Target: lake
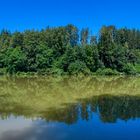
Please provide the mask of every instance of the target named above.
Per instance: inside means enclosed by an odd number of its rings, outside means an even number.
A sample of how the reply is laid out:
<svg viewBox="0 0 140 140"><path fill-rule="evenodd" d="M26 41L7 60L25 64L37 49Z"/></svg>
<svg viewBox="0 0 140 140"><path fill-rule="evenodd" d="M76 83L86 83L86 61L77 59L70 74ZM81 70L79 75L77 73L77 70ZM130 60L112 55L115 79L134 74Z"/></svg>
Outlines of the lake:
<svg viewBox="0 0 140 140"><path fill-rule="evenodd" d="M78 77L32 77L28 78L8 77L0 77L0 140L133 140L140 140L140 77L116 77L118 76L110 77Z"/></svg>

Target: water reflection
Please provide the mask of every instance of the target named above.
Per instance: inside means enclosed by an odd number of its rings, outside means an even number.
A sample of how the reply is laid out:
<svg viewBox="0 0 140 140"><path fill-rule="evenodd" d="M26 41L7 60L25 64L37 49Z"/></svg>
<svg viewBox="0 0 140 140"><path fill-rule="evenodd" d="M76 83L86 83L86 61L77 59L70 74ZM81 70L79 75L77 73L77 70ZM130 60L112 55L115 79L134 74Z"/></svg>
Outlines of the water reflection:
<svg viewBox="0 0 140 140"><path fill-rule="evenodd" d="M119 96L107 95L101 95L99 96L95 96L89 99L82 99L77 102L78 103L70 104L65 104L65 108L50 108L45 111L40 112L40 116L35 118L35 113L32 112L32 110L28 110L28 108L15 108L15 110L10 111L10 112L4 108L0 109L1 114L0 115L1 119L8 119L11 114L18 117L19 116L23 116L26 118L32 118L33 120L37 118L40 118L47 121L47 122L51 121L52 122L63 122L67 124L72 124L77 123L78 120L84 120L88 121L93 118L93 113L95 113L99 115L101 121L105 123L105 122L110 123L115 123L119 119L126 121L130 119L140 118L140 96L134 96L124 95ZM31 116L33 115L34 117Z"/></svg>
<svg viewBox="0 0 140 140"><path fill-rule="evenodd" d="M139 134L140 126L140 78L128 77L108 77L110 78L102 77L84 77L77 78L73 77L69 78L5 78L0 78L0 140L47 140L72 140L70 139L76 140L78 139L83 140L87 139L88 140L92 139L99 140L106 139L110 140L114 139L118 140L131 139L140 139L140 132Z"/></svg>
<svg viewBox="0 0 140 140"><path fill-rule="evenodd" d="M140 120L139 121L140 115L140 96L125 96L101 95L99 96L95 96L89 99L82 99L77 102L79 103L65 105L65 108L54 109L54 108L42 112L40 118L36 118L28 119L29 115L24 114L24 109L16 111L10 112L12 115L7 114L7 112L1 110L1 117L4 120L0 120L0 140L40 140L70 140L71 138L75 140L78 139L84 140L85 139L89 139L87 140L93 139L100 140L104 138L104 137L110 140L127 138L128 140L133 137L133 133L136 133L136 139L140 138L139 132ZM128 130L134 131L130 136L130 134L125 134ZM24 116L22 117L14 117L16 116ZM115 134L108 135L113 132ZM124 124L125 121L128 125ZM135 132L133 128L136 128ZM119 136L118 134L122 134ZM105 125L110 124L112 125ZM131 123L136 122L137 123Z"/></svg>
<svg viewBox="0 0 140 140"><path fill-rule="evenodd" d="M88 121L93 118L93 113L97 113L99 116L102 122L113 123L117 123L115 122L119 119L126 121L130 119L140 118L140 96L116 96L106 95L102 95L100 96L96 96L89 99L87 99L80 101L80 103L72 105L70 105L68 104L66 108L62 109L51 109L50 111L44 112L43 111L43 115L46 120L53 121L64 122L68 124L72 124L77 122L80 119Z"/></svg>

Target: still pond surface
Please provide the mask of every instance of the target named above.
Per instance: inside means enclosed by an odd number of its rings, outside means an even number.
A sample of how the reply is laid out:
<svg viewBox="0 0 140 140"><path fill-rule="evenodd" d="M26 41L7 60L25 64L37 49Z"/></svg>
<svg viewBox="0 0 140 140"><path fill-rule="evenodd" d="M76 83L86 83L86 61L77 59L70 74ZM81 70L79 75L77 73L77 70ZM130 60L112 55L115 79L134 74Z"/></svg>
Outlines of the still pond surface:
<svg viewBox="0 0 140 140"><path fill-rule="evenodd" d="M0 140L133 140L140 140L140 78L136 77L68 77L54 78L50 77L42 78L44 77L32 78L14 78L0 77Z"/></svg>

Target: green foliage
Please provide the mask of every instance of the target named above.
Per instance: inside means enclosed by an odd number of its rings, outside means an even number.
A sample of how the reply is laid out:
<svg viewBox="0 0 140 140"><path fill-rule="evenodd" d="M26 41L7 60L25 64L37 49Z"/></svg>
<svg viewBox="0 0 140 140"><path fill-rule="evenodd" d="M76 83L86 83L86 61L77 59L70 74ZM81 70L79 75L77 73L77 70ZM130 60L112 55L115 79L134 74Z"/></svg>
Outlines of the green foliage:
<svg viewBox="0 0 140 140"><path fill-rule="evenodd" d="M51 68L52 63L53 59L53 50L43 45L39 45L41 46L38 46L38 52L36 56L36 61L37 69L42 69L47 68L45 69L50 68Z"/></svg>
<svg viewBox="0 0 140 140"><path fill-rule="evenodd" d="M65 27L66 29L66 31L68 38L69 43L72 47L77 45L78 43L79 36L78 32L78 28L71 24L70 24Z"/></svg>
<svg viewBox="0 0 140 140"><path fill-rule="evenodd" d="M129 75L134 75L138 72L137 71L133 65L129 63L125 65L124 64L123 72Z"/></svg>
<svg viewBox="0 0 140 140"><path fill-rule="evenodd" d="M0 34L0 48L8 48L10 46L11 34L10 32L6 30L2 30Z"/></svg>
<svg viewBox="0 0 140 140"><path fill-rule="evenodd" d="M21 50L21 49L17 47L18 48L8 48L6 52L5 51L4 65L6 66L7 70L10 74L15 73L19 71L25 71L26 69L26 60L27 60L25 55Z"/></svg>
<svg viewBox="0 0 140 140"><path fill-rule="evenodd" d="M101 61L99 57L99 54L97 46L85 46L84 49L86 55L84 59L85 62L87 66L90 70L90 71L94 72L99 68L100 68L104 67L102 62Z"/></svg>
<svg viewBox="0 0 140 140"><path fill-rule="evenodd" d="M10 45L11 47L16 48L14 47L19 47L19 45L22 49L23 45L23 34L19 32L15 32L12 36L11 38Z"/></svg>
<svg viewBox="0 0 140 140"><path fill-rule="evenodd" d="M60 59L54 61L53 64L52 68L51 73L57 75L62 75L64 73L63 64L63 57L58 58Z"/></svg>
<svg viewBox="0 0 140 140"><path fill-rule="evenodd" d="M82 46L83 44L83 46L88 44L89 34L89 29L87 28L83 29L81 31L81 37L80 35L81 39L80 39Z"/></svg>
<svg viewBox="0 0 140 140"><path fill-rule="evenodd" d="M140 74L140 65L138 64L134 66L134 67L136 71L136 72Z"/></svg>
<svg viewBox="0 0 140 140"><path fill-rule="evenodd" d="M0 68L0 75L5 75L6 73L6 68Z"/></svg>
<svg viewBox="0 0 140 140"><path fill-rule="evenodd" d="M101 75L118 75L120 73L115 70L113 70L109 68L104 68L106 69L98 69L96 72L96 74Z"/></svg>
<svg viewBox="0 0 140 140"><path fill-rule="evenodd" d="M25 54L27 57L27 63L26 61L27 65L27 70L32 72L36 72L37 71L36 56L38 52L38 45L40 45L39 41L40 41L39 37L39 33L36 31L25 31L24 36L23 43L24 45L23 50Z"/></svg>
<svg viewBox="0 0 140 140"><path fill-rule="evenodd" d="M100 31L99 36L91 35L88 28L82 29L80 32L77 27L71 24L70 25L54 28L47 28L40 31L31 30L27 30L23 32L17 32L11 33L6 30L1 31L0 36L0 65L1 73L5 73L5 68L8 73L35 73L48 75L51 74L61 75L64 74L77 74L81 73L86 74L97 72L97 74L106 75L111 75L118 74L118 72L128 74L133 74L140 73L140 31L138 30L124 28L118 29L114 26L103 26Z"/></svg>
<svg viewBox="0 0 140 140"><path fill-rule="evenodd" d="M71 63L68 68L68 70L69 74L73 75L74 74L80 74L78 73L89 74L90 72L90 71L85 64L86 63L84 63L80 61L76 61L72 63Z"/></svg>

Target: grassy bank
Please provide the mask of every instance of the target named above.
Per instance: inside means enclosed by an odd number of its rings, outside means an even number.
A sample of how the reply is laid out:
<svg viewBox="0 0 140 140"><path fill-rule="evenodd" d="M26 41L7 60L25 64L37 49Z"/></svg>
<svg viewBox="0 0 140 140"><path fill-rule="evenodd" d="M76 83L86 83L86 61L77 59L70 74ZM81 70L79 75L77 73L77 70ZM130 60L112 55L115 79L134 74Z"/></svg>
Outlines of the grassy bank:
<svg viewBox="0 0 140 140"><path fill-rule="evenodd" d="M122 72L118 72L117 70L113 70L109 68L99 69L95 72L89 72L85 73L81 72L71 73L63 72L59 73L61 72L46 71L30 72L22 72L10 73L5 70L7 69L0 69L0 75L3 76L1 75L12 76L26 77L39 76L76 76L80 75L87 76L111 76L115 75L113 76L118 75L116 76L123 75L140 75L140 67L139 65L135 65L137 66L130 68L126 68L126 71Z"/></svg>

